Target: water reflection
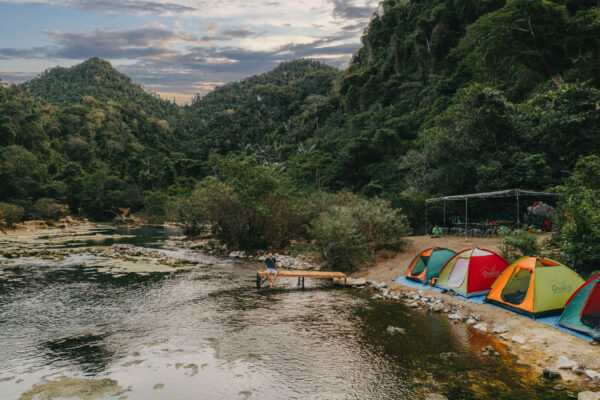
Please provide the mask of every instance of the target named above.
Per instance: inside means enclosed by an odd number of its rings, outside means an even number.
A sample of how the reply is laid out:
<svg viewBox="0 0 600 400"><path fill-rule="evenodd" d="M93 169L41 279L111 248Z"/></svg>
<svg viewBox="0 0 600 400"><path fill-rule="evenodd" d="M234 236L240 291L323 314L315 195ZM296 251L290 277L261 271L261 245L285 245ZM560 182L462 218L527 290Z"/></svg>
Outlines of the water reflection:
<svg viewBox="0 0 600 400"><path fill-rule="evenodd" d="M440 392L453 399L558 399L567 397L540 382L528 369L516 365L500 344L460 323L453 323L443 316L411 310L401 303L373 300L363 291L333 289L324 282L308 282L308 290L298 291L294 280L278 280L278 289L255 291L253 284L256 265L195 255L204 262L196 268L165 273L127 273L115 275L96 267L86 266L84 255L59 261L20 260L19 265L0 265L0 378L16 376L0 383L1 398L14 399L37 383L63 375L113 379L124 388L130 387L129 398L200 398L340 399L423 398L427 392ZM168 237L168 233L148 231L135 244L155 243ZM481 348L492 345L501 355L497 357L482 357ZM389 333L388 326L402 328L404 332Z"/></svg>

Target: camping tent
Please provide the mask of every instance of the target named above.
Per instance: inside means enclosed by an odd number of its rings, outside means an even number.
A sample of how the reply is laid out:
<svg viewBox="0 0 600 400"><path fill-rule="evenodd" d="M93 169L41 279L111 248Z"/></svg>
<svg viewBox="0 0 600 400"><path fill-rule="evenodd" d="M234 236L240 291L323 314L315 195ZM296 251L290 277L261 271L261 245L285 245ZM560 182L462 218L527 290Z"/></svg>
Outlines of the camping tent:
<svg viewBox="0 0 600 400"><path fill-rule="evenodd" d="M567 304L558 322L559 325L587 334L596 340L600 342L600 272L581 286L571 297L567 302Z"/></svg>
<svg viewBox="0 0 600 400"><path fill-rule="evenodd" d="M450 260L455 253L454 251L446 248L437 247L425 250L421 252L414 258L409 267L407 274L407 278L413 280L425 283L429 282L432 279L438 277L440 272L449 259Z"/></svg>
<svg viewBox="0 0 600 400"><path fill-rule="evenodd" d="M575 272L564 265L552 260L536 257L523 257L511 265L495 282L485 301L524 315L535 318L559 314L564 307L566 302L576 289L583 283L583 279Z"/></svg>
<svg viewBox="0 0 600 400"><path fill-rule="evenodd" d="M446 264L443 268L435 285L444 288L453 290L466 297L482 295L488 292L496 279L509 265L507 261L497 254L491 251L483 249L476 248L464 250L456 254Z"/></svg>

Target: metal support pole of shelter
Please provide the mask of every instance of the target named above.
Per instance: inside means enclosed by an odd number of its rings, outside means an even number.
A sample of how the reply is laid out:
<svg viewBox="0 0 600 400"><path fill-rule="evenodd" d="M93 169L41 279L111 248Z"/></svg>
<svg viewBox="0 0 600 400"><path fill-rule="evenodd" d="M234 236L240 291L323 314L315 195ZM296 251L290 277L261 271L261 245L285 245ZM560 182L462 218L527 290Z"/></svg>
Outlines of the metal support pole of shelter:
<svg viewBox="0 0 600 400"><path fill-rule="evenodd" d="M469 237L468 236L468 199L465 199L465 238Z"/></svg>
<svg viewBox="0 0 600 400"><path fill-rule="evenodd" d="M517 193L516 198L517 207L516 220L516 228L519 229L520 222L519 219L519 196Z"/></svg>
<svg viewBox="0 0 600 400"><path fill-rule="evenodd" d="M444 199L443 206L443 226L445 232L446 226L446 202Z"/></svg>
<svg viewBox="0 0 600 400"><path fill-rule="evenodd" d="M424 235L427 235L428 233L428 216L427 211L428 213L427 206L427 202L425 205L425 230Z"/></svg>

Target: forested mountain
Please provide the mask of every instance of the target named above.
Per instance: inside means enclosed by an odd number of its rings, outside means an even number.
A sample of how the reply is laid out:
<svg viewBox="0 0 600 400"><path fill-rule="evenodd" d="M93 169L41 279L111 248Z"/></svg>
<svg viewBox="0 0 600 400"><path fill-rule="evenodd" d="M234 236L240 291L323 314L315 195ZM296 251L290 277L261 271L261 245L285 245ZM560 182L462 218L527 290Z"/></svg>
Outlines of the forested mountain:
<svg viewBox="0 0 600 400"><path fill-rule="evenodd" d="M318 62L303 60L284 63L272 71L240 82L225 85L203 98L197 98L190 107L181 107L158 98L98 57L70 68L54 68L19 86L0 85L0 178L4 184L0 188L0 201L23 205L26 209L39 198L49 198L68 204L73 211L100 219L113 216L118 207L130 207L134 211L145 210L161 219L167 199L188 194L197 182L211 172L209 155L243 149L240 143L251 145L286 121L292 115L300 112L317 97L328 93L337 70Z"/></svg>
<svg viewBox="0 0 600 400"><path fill-rule="evenodd" d="M97 57L69 69L55 68L24 84L0 89L0 175L7 184L0 190L0 200L26 203L42 196L65 200L74 208L101 218L117 206L160 210L170 197L186 195L198 180L215 173L215 157L228 155L251 156L258 164L278 166L301 191L348 189L369 196L380 195L400 206L418 208L423 196L515 187L543 189L559 184L572 170L580 155L600 154L600 12L597 0L384 0L381 15L374 15L362 38L362 45L344 72L312 60L287 61L267 73L224 85L183 108L157 98Z"/></svg>
<svg viewBox="0 0 600 400"><path fill-rule="evenodd" d="M165 118L177 111L178 105L162 99L158 96L147 91L140 85L132 81L130 77L115 70L109 62L97 57L92 57L86 61L70 68L57 67L46 70L38 77L30 80L20 85L27 94L42 99L46 102L55 106L68 106L79 103L86 96L91 96L100 102L111 101L136 107L155 117Z"/></svg>
<svg viewBox="0 0 600 400"><path fill-rule="evenodd" d="M262 155L267 160L272 157L272 149L278 145L279 138L287 138L290 118L303 112L324 100L331 92L334 80L340 70L317 61L305 59L282 63L274 69L263 74L250 77L239 82L229 83L217 88L203 97L196 97L188 109L186 130L198 139L196 146L198 157L205 158L211 153L225 154L231 151L244 151Z"/></svg>
<svg viewBox="0 0 600 400"><path fill-rule="evenodd" d="M317 106L291 121L290 140L305 139L302 148L314 148L312 155L301 152L291 156L288 148L282 148L282 158L289 159L290 167L308 180L318 174L322 185L335 188L349 187L369 195L378 194L397 199L409 186L429 195L516 187L545 188L561 181L571 171L579 155L596 154L600 151L600 121L598 85L600 81L600 16L598 1L498 0L471 1L458 0L411 1L388 0L382 3L383 14L373 17L362 39L363 45L339 81L339 89Z"/></svg>

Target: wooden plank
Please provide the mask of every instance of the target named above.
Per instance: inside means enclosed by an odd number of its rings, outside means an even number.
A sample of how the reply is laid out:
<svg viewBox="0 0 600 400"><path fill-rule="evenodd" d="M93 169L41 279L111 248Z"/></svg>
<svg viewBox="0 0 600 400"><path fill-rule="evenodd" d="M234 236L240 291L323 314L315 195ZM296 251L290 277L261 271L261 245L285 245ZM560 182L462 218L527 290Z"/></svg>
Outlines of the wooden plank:
<svg viewBox="0 0 600 400"><path fill-rule="evenodd" d="M295 277L314 278L321 279L346 278L345 274L341 272L327 271L299 270L282 270L278 270L277 277ZM257 271L259 276L266 276L266 272L262 270Z"/></svg>

